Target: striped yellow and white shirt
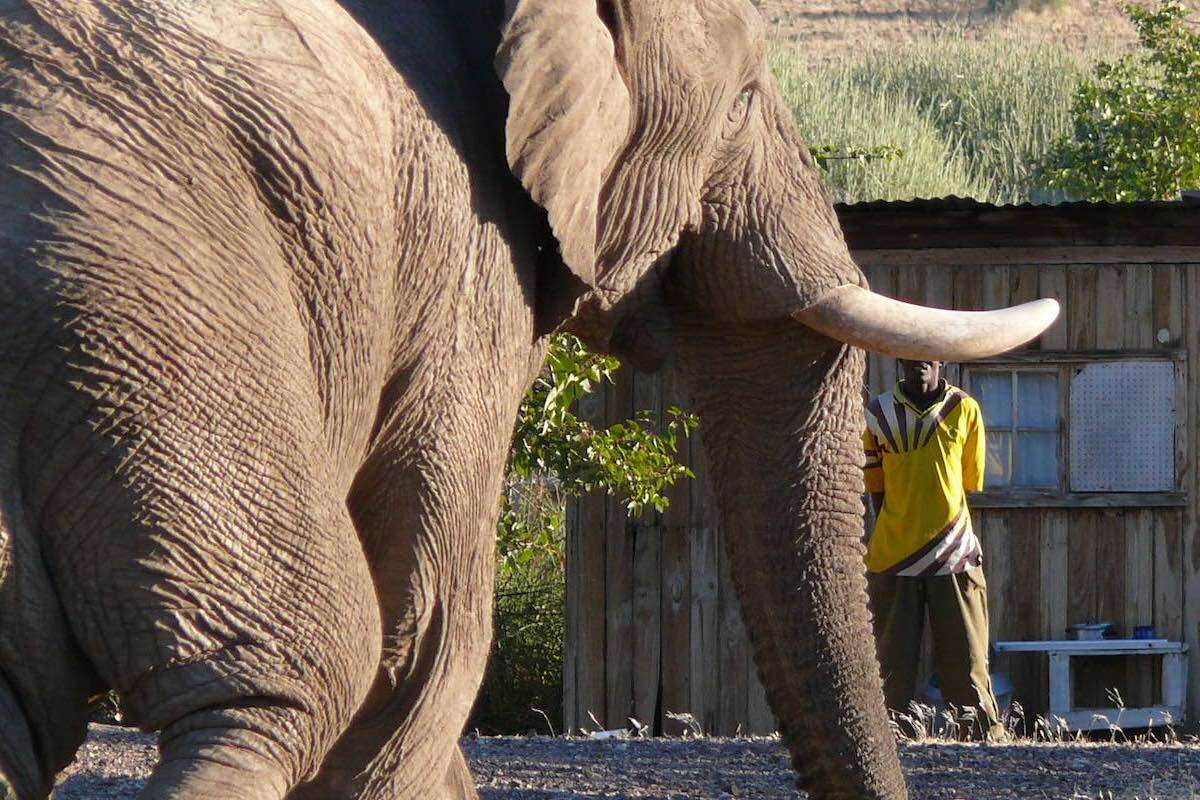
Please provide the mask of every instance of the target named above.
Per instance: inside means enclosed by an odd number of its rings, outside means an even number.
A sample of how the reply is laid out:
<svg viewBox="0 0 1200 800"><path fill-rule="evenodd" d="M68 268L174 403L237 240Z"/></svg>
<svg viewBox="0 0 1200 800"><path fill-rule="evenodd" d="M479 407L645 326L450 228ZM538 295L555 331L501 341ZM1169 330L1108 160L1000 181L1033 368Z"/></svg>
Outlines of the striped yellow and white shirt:
<svg viewBox="0 0 1200 800"><path fill-rule="evenodd" d="M867 569L872 572L909 576L930 576L961 572L983 563L980 544L972 528L965 492L983 489L986 445L982 415L977 403L963 391L943 381L940 399L923 411L904 395L901 382L890 392L879 395L867 405L867 430L863 437L866 456L866 482L869 493L886 492L868 548Z"/></svg>

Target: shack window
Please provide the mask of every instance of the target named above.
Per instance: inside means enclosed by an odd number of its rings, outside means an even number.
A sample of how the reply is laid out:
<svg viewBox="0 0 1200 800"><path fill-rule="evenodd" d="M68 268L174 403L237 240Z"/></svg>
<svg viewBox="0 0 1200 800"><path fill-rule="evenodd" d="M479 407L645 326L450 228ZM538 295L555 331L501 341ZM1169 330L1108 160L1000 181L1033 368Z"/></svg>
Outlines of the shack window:
<svg viewBox="0 0 1200 800"><path fill-rule="evenodd" d="M1178 465L1183 434L1177 409L1186 361L1175 351L1160 356L1146 352L1125 354L1041 353L1022 354L1007 363L999 359L962 365L962 385L980 403L987 432L987 467L984 490L977 505L1017 506L1031 503L1063 506L1178 505L1184 502Z"/></svg>
<svg viewBox="0 0 1200 800"><path fill-rule="evenodd" d="M982 408L987 432L987 469L984 483L993 488L1016 487L1056 488L1060 486L1060 394L1058 373L1053 371L998 370L978 373L973 379L974 393Z"/></svg>

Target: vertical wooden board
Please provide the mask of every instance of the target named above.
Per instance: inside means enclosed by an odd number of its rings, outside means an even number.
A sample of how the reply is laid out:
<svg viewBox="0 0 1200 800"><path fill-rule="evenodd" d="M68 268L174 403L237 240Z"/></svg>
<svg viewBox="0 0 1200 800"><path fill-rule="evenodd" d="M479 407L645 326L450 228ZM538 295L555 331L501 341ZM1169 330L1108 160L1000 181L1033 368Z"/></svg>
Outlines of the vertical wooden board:
<svg viewBox="0 0 1200 800"><path fill-rule="evenodd" d="M1097 271L1096 265L1082 264L1072 266L1067 273L1068 282L1067 345L1069 349L1075 351L1090 350L1096 348L1096 325L1095 321L1096 307Z"/></svg>
<svg viewBox="0 0 1200 800"><path fill-rule="evenodd" d="M1118 626L1122 624L1126 599L1126 587L1124 563L1127 555L1126 540L1126 516L1132 512L1120 509L1102 511L1097 520L1096 543L1097 613L1100 621L1111 622Z"/></svg>
<svg viewBox="0 0 1200 800"><path fill-rule="evenodd" d="M661 558L662 552L662 513L648 507L640 515L634 530L633 613L631 668L632 682L632 715L643 725L656 726L662 666L661 632L662 578ZM663 420L663 386L661 373L651 374L633 371L632 407L634 416L642 416L661 427Z"/></svg>
<svg viewBox="0 0 1200 800"><path fill-rule="evenodd" d="M662 515L662 525L667 528L688 528L691 524L691 502L694 479L685 476L677 480L666 492L668 506ZM663 370L661 403L663 410L663 421L664 425L669 421L667 411L672 405L688 413L692 407L682 377L676 369L669 367ZM677 460L695 472L693 448L693 436L679 439Z"/></svg>
<svg viewBox="0 0 1200 800"><path fill-rule="evenodd" d="M661 718L656 721L656 732L674 736L682 735L687 727L683 723L669 719L666 713L689 713L691 706L690 680L691 676L690 656L691 584L691 500L693 479L683 477L667 490L669 505L663 513L661 642L662 656L662 690ZM691 406L681 375L674 369L669 367L663 371L662 403L664 411L673 405L688 410ZM678 460L691 468L693 459L691 438L680 441Z"/></svg>
<svg viewBox="0 0 1200 800"><path fill-rule="evenodd" d="M580 566L579 537L579 499L573 498L567 500L565 515L564 567L565 579L564 614L564 636L562 681L563 685L562 714L564 731L569 734L575 731L579 726L577 719L577 690L576 683L577 653L576 649L579 636L579 591L581 584L577 571Z"/></svg>
<svg viewBox="0 0 1200 800"><path fill-rule="evenodd" d="M719 545L715 528L693 528L690 537L690 622L689 691L690 699L688 711L707 734L716 733L719 680L718 571L717 549Z"/></svg>
<svg viewBox="0 0 1200 800"><path fill-rule="evenodd" d="M955 309L972 311L983 309L983 277L991 267L973 267L961 266L954 270L954 305Z"/></svg>
<svg viewBox="0 0 1200 800"><path fill-rule="evenodd" d="M1041 574L1042 518L1046 512L1038 510L1015 510L1008 514L1009 559L1008 586L1003 588L1007 596L1007 621L1006 638L1025 640L1038 638L1041 625ZM1014 684L1015 696L1026 709L1037 704L1041 691L1043 659L1022 656L1010 658L1009 671Z"/></svg>
<svg viewBox="0 0 1200 800"><path fill-rule="evenodd" d="M1196 505L1200 500L1200 471L1193 456L1190 473L1186 478L1192 505L1184 516L1185 526L1183 531L1184 639L1190 646L1188 654L1188 716L1194 721L1200 714L1200 527L1197 523ZM1188 352L1188 415L1186 428L1189 438L1187 451L1195 455L1200 449L1200 379L1200 264L1190 264L1183 267L1185 284L1185 340Z"/></svg>
<svg viewBox="0 0 1200 800"><path fill-rule="evenodd" d="M1068 576L1068 625L1097 622L1097 576L1096 555L1098 511L1079 511L1070 513L1068 536L1068 561L1071 567Z"/></svg>
<svg viewBox="0 0 1200 800"><path fill-rule="evenodd" d="M603 493L593 492L579 499L578 532L578 601L576 618L578 622L576 652L576 699L575 718L577 727L592 727L589 711L601 719L606 713L605 640L606 634L605 605L607 561L606 552L606 503ZM579 399L579 416L597 425L604 425L605 411L604 393L597 391Z"/></svg>
<svg viewBox="0 0 1200 800"><path fill-rule="evenodd" d="M1010 286L1010 267L1002 265L992 265L985 268L982 278L982 289L981 298L984 309L995 309L1009 306L1011 297Z"/></svg>
<svg viewBox="0 0 1200 800"><path fill-rule="evenodd" d="M1123 624L1126 602L1126 585L1124 563L1126 553L1125 510L1106 510L1100 514L1097 521L1096 548L1097 613L1099 621L1112 623L1119 628ZM1125 697L1130 695L1126 659L1112 659L1097 664L1093 682L1097 691L1089 698L1080 698L1088 706L1104 706L1107 701L1107 691L1116 687Z"/></svg>
<svg viewBox="0 0 1200 800"><path fill-rule="evenodd" d="M1123 347L1147 350L1153 348L1155 339L1153 298L1154 290L1154 267L1142 264L1130 264L1125 269L1125 283L1123 315L1125 328L1123 339Z"/></svg>
<svg viewBox="0 0 1200 800"><path fill-rule="evenodd" d="M1039 299L1039 276L1040 268L1033 266L1010 267L1009 273L1010 277L1010 304L1015 305ZM1030 350L1040 349L1040 338L1031 342L1021 349Z"/></svg>
<svg viewBox="0 0 1200 800"><path fill-rule="evenodd" d="M605 660L605 693L604 716L600 719L608 728L624 725L632 712L632 649L629 644L633 628L634 554L634 531L622 498L609 496L606 501L605 612L606 643ZM631 368L622 368L614 375L614 381L606 386L606 426L626 421L633 412L635 373Z"/></svg>
<svg viewBox="0 0 1200 800"><path fill-rule="evenodd" d="M1066 350L1068 345L1067 319L1069 311L1067 271L1065 267L1041 267L1039 271L1039 293L1041 297L1056 299L1060 304L1061 310L1058 320L1041 336L1040 347L1046 350Z"/></svg>
<svg viewBox="0 0 1200 800"><path fill-rule="evenodd" d="M633 628L634 554L634 528L626 516L624 506L618 499L609 497L607 503L605 597L605 625L606 633L605 672L606 677L604 715L602 720L608 728L624 724L632 709L632 650L629 644Z"/></svg>
<svg viewBox="0 0 1200 800"><path fill-rule="evenodd" d="M935 308L953 308L954 302L954 273L953 268L950 264L935 263L925 267L925 289L924 304Z"/></svg>
<svg viewBox="0 0 1200 800"><path fill-rule="evenodd" d="M892 271L892 267L886 265L876 264L859 264L871 290L877 293L884 293L880 285Z"/></svg>
<svg viewBox="0 0 1200 800"><path fill-rule="evenodd" d="M633 715L642 725L654 725L658 707L662 656L661 647L661 548L662 532L658 526L639 525L635 530L635 554L632 643L632 681ZM610 726L620 726L625 720L610 721Z"/></svg>
<svg viewBox="0 0 1200 800"><path fill-rule="evenodd" d="M896 268L896 298L906 302L920 304L925 302L925 285L926 269L922 266L905 265Z"/></svg>
<svg viewBox="0 0 1200 800"><path fill-rule="evenodd" d="M631 407L630 419L645 415L660 431L663 421L663 382L661 373L648 374L629 369L632 374ZM659 513L651 507L643 511L638 520L639 525L657 525L662 523Z"/></svg>
<svg viewBox="0 0 1200 800"><path fill-rule="evenodd" d="M1125 564L1126 550L1125 513L1122 509L1102 512L1097 519L1095 576L1097 585L1096 604L1097 621L1123 626L1126 612L1126 587ZM1098 268L1096 279L1095 334L1097 349L1116 350L1124 347L1126 328L1126 267L1105 263ZM1095 688L1090 696L1081 697L1080 702L1089 706L1103 706L1109 703L1107 692L1115 689L1128 697L1131 693L1127 659L1107 659L1097 662L1090 681L1081 681L1081 690L1090 684Z"/></svg>
<svg viewBox="0 0 1200 800"><path fill-rule="evenodd" d="M749 653L746 633L742 622L740 606L732 581L730 561L728 554L729 543L725 531L721 531L721 545L718 549L719 569L719 692L717 732L729 736L745 732L748 718L748 668Z"/></svg>
<svg viewBox="0 0 1200 800"><path fill-rule="evenodd" d="M1153 297L1152 301L1153 315L1154 346L1174 348L1178 347L1183 343L1184 301L1182 270L1177 264L1153 265ZM1158 334L1163 330L1167 331L1166 341L1160 341Z"/></svg>
<svg viewBox="0 0 1200 800"><path fill-rule="evenodd" d="M1068 556L1071 569L1068 578L1069 593L1068 602L1068 625L1098 622L1097 603L1097 570L1096 555L1101 513L1096 511L1081 511L1071 514L1068 536ZM1082 702L1079 685L1085 681L1075 681L1075 702ZM1094 700L1097 694L1103 700L1103 690L1092 691L1093 705L1097 705Z"/></svg>
<svg viewBox="0 0 1200 800"><path fill-rule="evenodd" d="M977 515L980 521L978 533L983 549L983 565L987 587L989 615L989 640L1009 638L1015 629L1010 612L1011 594L1011 565L1009 527L1009 512L997 509L989 509L986 513Z"/></svg>
<svg viewBox="0 0 1200 800"><path fill-rule="evenodd" d="M1069 563L1068 549L1069 511L1048 510L1042 514L1042 524L1040 558L1040 600L1039 605L1040 623L1036 638L1044 640L1065 638L1068 615L1068 585ZM1039 679L1039 693L1035 701L1026 706L1026 720L1034 719L1047 711L1048 685L1048 673L1044 664Z"/></svg>
<svg viewBox="0 0 1200 800"><path fill-rule="evenodd" d="M1173 510L1155 514L1154 551L1154 624L1158 636L1179 642L1183 634L1184 595L1183 546L1184 512Z"/></svg>
<svg viewBox="0 0 1200 800"><path fill-rule="evenodd" d="M1096 282L1096 310L1095 315L1096 337L1096 346L1101 349L1117 349L1123 346L1125 327L1124 313L1125 307L1125 269L1119 265L1105 264L1098 267Z"/></svg>
<svg viewBox="0 0 1200 800"><path fill-rule="evenodd" d="M719 516L704 443L704 419L700 418L699 428L692 433L690 446L691 460L690 466L695 476L689 483L690 496L689 500L690 524L693 528L714 527L719 526Z"/></svg>
<svg viewBox="0 0 1200 800"><path fill-rule="evenodd" d="M1041 620L1038 636L1044 639L1065 639L1068 622L1069 532L1071 511L1049 510L1042 515L1042 537L1040 553L1040 606Z"/></svg>
<svg viewBox="0 0 1200 800"><path fill-rule="evenodd" d="M1124 576L1125 591L1124 618L1120 620L1126 636L1132 636L1135 626L1153 624L1155 512L1148 509L1132 509L1126 513ZM1143 708L1153 703L1154 669L1150 659L1129 659L1127 674L1131 695L1126 702Z"/></svg>
<svg viewBox="0 0 1200 800"><path fill-rule="evenodd" d="M1010 300L1013 305L1032 301L1040 297L1040 280L1042 267L1022 265L1010 268Z"/></svg>
<svg viewBox="0 0 1200 800"><path fill-rule="evenodd" d="M690 709L690 584L690 528L674 525L663 529L662 556L662 587L661 628L662 669L661 673L662 715L656 726L657 731L670 736L681 736L687 727L667 717L667 713L687 713Z"/></svg>

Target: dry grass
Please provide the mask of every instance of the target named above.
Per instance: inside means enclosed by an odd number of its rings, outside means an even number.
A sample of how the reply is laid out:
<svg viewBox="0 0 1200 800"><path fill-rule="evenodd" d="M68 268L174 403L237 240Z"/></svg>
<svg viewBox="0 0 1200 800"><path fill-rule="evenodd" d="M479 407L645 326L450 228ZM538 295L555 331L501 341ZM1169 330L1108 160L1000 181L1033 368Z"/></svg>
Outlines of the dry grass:
<svg viewBox="0 0 1200 800"><path fill-rule="evenodd" d="M1044 156L1054 140L1071 129L1070 106L1073 92L1092 59L1073 55L1058 46L1019 39L1007 34L972 41L954 33L945 33L883 51L868 52L842 61L811 66L796 47L776 46L771 64L802 135L811 143L845 148L898 147L904 155L888 162L838 161L831 165L825 178L837 200L847 201L959 195L999 204L1055 199L1033 180L1033 165Z"/></svg>
<svg viewBox="0 0 1200 800"><path fill-rule="evenodd" d="M928 36L955 30L968 39L984 38L999 33L1011 33L1021 38L1058 44L1070 52L1111 51L1129 46L1135 40L1132 27L1121 13L1122 0L755 0L774 42L798 45L810 63L842 60L849 54L880 48L887 49ZM1200 0L1184 0L1187 5L1200 10Z"/></svg>

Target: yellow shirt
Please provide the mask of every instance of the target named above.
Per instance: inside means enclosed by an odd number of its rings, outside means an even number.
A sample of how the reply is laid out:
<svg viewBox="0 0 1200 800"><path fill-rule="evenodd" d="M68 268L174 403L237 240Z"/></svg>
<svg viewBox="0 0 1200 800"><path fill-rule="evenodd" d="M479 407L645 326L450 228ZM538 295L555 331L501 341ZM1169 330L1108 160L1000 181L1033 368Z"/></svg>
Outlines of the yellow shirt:
<svg viewBox="0 0 1200 800"><path fill-rule="evenodd" d="M964 392L943 380L941 398L923 411L904 395L901 382L891 391L873 399L867 407L867 429L863 437L866 459L865 476L869 493L886 492L868 548L866 566L872 572L911 576L957 573L982 564L981 546L971 527L965 492L982 490L985 467L986 441L980 406Z"/></svg>

